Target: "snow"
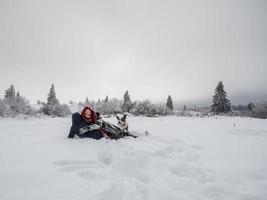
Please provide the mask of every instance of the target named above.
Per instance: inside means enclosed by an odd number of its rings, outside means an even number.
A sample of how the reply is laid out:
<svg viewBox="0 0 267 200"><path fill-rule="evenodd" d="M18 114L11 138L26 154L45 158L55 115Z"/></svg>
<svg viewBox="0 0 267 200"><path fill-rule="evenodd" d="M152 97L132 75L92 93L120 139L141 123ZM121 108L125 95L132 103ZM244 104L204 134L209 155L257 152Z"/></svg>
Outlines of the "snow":
<svg viewBox="0 0 267 200"><path fill-rule="evenodd" d="M85 200L90 199L102 200L137 199L159 200L163 199L200 200L262 200L267 199L267 121L258 119L233 117L208 117L204 118L178 117L130 117L128 121L130 125L130 129L141 136L135 139L127 138L115 141L103 139L99 141L88 139L68 139L67 135L71 124L70 118L24 119L0 119L0 200L61 200ZM115 117L106 119L115 124ZM144 131L148 131L150 135L144 137Z"/></svg>

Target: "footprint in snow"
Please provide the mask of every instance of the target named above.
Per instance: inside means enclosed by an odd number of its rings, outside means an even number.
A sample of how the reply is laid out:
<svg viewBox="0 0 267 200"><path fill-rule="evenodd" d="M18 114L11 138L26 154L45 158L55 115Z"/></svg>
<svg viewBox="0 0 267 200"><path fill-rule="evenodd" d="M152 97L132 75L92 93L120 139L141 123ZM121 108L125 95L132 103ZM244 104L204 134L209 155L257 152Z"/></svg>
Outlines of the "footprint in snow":
<svg viewBox="0 0 267 200"><path fill-rule="evenodd" d="M189 165L185 163L182 163L180 164L170 168L170 172L171 172L178 177L181 178L193 179L194 180L201 184L205 184L207 183L214 182L215 180L215 174L214 172L210 170L206 170L192 166L189 166Z"/></svg>
<svg viewBox="0 0 267 200"><path fill-rule="evenodd" d="M63 172L75 172L80 171L85 169L89 169L95 166L93 161L83 160L60 160L62 161L57 161L52 163L58 166L59 166L59 170Z"/></svg>

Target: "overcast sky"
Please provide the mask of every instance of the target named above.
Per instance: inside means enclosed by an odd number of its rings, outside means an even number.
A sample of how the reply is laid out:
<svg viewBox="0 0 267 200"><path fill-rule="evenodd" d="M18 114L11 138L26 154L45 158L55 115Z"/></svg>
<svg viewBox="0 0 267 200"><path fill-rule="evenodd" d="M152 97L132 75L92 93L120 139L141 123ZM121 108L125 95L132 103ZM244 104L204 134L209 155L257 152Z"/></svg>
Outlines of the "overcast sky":
<svg viewBox="0 0 267 200"><path fill-rule="evenodd" d="M176 0L83 0L63 1L19 0L15 1L0 0L0 94L3 98L4 92L11 84L33 103L37 100L46 100L48 91L54 82L57 96L61 102L78 101L84 101L87 96L91 99L102 99L106 96L121 98L126 90L129 90L132 100L142 100L147 98L154 102L165 101L170 93L175 103L194 102L205 102L210 103L218 81L223 81L225 88L232 103L246 103L250 101L259 102L267 99L267 1L263 0L186 0L182 1Z"/></svg>

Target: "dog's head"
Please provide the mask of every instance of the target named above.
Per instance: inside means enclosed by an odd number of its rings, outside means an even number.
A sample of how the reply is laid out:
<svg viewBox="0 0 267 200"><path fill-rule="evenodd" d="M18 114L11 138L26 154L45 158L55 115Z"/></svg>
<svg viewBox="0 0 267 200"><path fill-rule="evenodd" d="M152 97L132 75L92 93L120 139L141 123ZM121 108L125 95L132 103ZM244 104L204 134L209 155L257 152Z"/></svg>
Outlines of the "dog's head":
<svg viewBox="0 0 267 200"><path fill-rule="evenodd" d="M118 121L117 125L122 129L120 130L127 131L128 131L128 123L126 121L126 115L125 113L121 119L120 117L116 115L116 117Z"/></svg>

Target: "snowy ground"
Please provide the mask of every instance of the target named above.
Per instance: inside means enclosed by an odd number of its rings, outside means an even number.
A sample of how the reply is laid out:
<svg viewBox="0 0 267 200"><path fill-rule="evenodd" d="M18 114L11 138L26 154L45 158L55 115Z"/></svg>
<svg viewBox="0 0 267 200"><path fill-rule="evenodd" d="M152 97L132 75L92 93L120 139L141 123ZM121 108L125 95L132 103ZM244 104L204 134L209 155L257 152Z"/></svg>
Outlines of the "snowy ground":
<svg viewBox="0 0 267 200"><path fill-rule="evenodd" d="M117 200L121 199L178 200L260 200L267 199L267 120L263 120L244 118L218 118L214 117L208 118L161 117L157 118L129 117L130 129L139 132L149 131L152 135L142 136L136 139L131 138L114 141L103 139L99 141L86 139L66 139L71 124L69 118L39 119L20 120L16 119L0 119L0 200L84 200L103 199ZM115 122L115 118L108 121Z"/></svg>

